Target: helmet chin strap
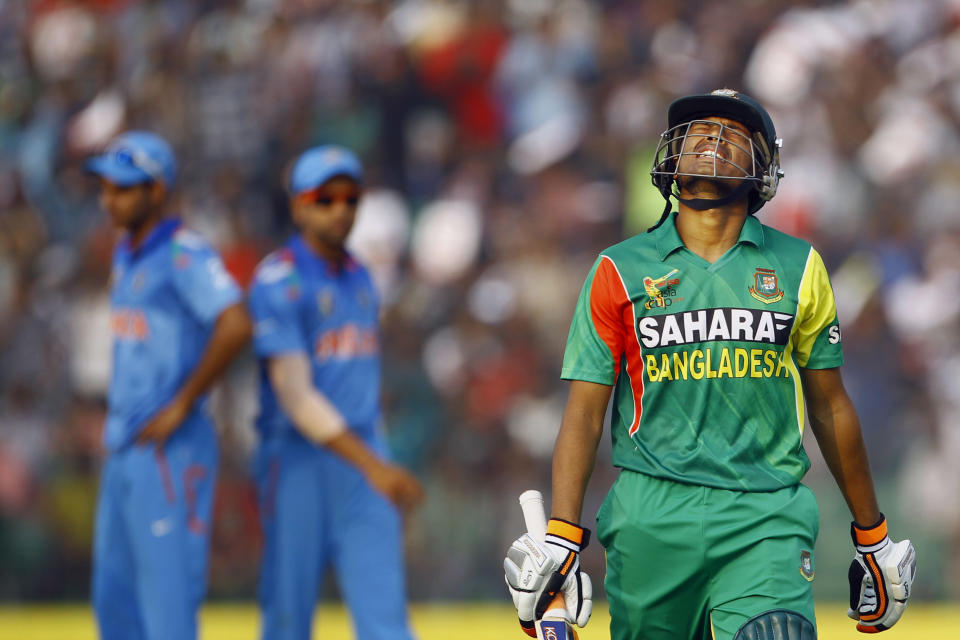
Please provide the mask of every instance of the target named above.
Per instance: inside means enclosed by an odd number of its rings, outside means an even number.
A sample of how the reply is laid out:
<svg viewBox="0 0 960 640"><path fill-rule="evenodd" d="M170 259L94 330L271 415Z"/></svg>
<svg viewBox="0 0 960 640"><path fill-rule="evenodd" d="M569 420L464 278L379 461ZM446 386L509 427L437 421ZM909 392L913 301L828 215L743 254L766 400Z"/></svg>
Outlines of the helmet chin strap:
<svg viewBox="0 0 960 640"><path fill-rule="evenodd" d="M748 180L744 180L741 184L727 194L716 199L710 199L698 198L686 199L677 197L678 201L695 210L705 210L726 205L745 198L753 186L752 182ZM661 216L657 223L647 229L648 233L653 231L662 225L667 219L671 212L671 205L670 198L666 196L666 204Z"/></svg>
<svg viewBox="0 0 960 640"><path fill-rule="evenodd" d="M724 196L717 198L676 198L681 202L689 207L698 211L703 211L717 207L722 207L736 201L744 199L753 187L753 183L748 180L744 180L734 189Z"/></svg>
<svg viewBox="0 0 960 640"><path fill-rule="evenodd" d="M665 206L661 216L657 223L647 229L647 233L652 232L661 226L666 220L669 216L671 212L671 202L669 196L665 196L666 200Z"/></svg>
<svg viewBox="0 0 960 640"><path fill-rule="evenodd" d="M705 210L723 206L745 198L754 185L750 180L744 180L738 186L725 195L715 199L695 198L687 199L678 197L678 201L690 208L696 210Z"/></svg>

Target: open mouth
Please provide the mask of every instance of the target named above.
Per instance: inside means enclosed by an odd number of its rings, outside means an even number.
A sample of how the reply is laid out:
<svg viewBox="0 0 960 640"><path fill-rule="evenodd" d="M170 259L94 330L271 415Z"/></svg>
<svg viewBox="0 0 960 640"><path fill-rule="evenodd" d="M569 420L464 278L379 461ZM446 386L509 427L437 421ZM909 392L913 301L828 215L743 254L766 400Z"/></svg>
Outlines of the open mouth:
<svg viewBox="0 0 960 640"><path fill-rule="evenodd" d="M697 152L698 157L703 157L711 159L718 159L722 161L727 162L727 158L721 154L716 152L717 151L713 149L710 149Z"/></svg>

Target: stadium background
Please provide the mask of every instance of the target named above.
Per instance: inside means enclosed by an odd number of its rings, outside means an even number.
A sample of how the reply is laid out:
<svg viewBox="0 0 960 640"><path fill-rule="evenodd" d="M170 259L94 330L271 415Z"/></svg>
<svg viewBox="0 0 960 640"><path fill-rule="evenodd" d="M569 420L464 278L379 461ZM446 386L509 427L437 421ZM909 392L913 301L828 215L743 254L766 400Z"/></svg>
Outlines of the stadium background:
<svg viewBox="0 0 960 640"><path fill-rule="evenodd" d="M832 275L845 337L845 380L862 417L878 488L895 537L912 537L920 553L920 578L906 623L944 624L960 596L960 338L960 0L868 0L601 1L565 0L387 1L277 0L9 0L0 3L0 604L0 627L18 637L44 637L45 625L60 624L56 638L93 637L85 602L109 353L106 288L113 235L96 202L96 185L82 173L82 160L120 129L154 129L174 142L182 167L176 209L219 248L237 279L246 283L257 260L289 234L282 179L289 159L312 144L335 141L357 149L369 169L369 187L351 244L373 268L384 298L386 420L396 457L415 471L429 491L425 505L407 524L410 591L416 623L498 625L512 621L500 567L503 552L522 527L516 496L527 487L549 488L549 458L566 391L557 378L571 309L595 253L657 219L663 205L646 172L673 97L725 86L742 89L767 105L784 140L781 192L759 214L762 221L816 243ZM252 621L259 535L247 465L254 442L254 363L248 351L211 399L224 440L211 559L208 638L223 624ZM826 626L842 608L849 559L848 514L810 439L814 467L808 476L822 507L815 588ZM606 442L586 498L589 519L613 478ZM602 553L591 547L583 561L592 576L602 576ZM344 615L335 605L324 610L334 622ZM604 637L601 622L586 637Z"/></svg>

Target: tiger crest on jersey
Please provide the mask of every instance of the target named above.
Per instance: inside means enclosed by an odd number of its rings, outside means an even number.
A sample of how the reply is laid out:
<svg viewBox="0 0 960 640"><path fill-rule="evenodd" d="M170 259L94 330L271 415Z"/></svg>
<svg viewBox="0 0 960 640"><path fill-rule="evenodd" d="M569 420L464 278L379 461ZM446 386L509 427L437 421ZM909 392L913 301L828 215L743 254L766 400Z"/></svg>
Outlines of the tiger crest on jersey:
<svg viewBox="0 0 960 640"><path fill-rule="evenodd" d="M807 550L801 550L800 564L799 568L800 572L807 581L810 582L814 580L815 574L813 563L812 554Z"/></svg>
<svg viewBox="0 0 960 640"><path fill-rule="evenodd" d="M766 304L770 304L782 300L784 296L784 291L779 286L777 276L774 270L757 267L754 276L754 286L747 288L752 297Z"/></svg>

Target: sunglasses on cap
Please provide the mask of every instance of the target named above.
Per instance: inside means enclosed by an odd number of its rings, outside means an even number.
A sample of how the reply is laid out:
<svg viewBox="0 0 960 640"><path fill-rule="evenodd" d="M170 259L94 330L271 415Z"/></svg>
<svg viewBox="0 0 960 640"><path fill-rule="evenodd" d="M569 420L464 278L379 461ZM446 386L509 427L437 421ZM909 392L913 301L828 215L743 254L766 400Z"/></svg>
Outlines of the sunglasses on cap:
<svg viewBox="0 0 960 640"><path fill-rule="evenodd" d="M362 192L358 189L354 188L343 191L334 191L321 187L303 192L297 195L297 199L305 203L327 207L332 205L336 202L342 202L350 206L354 206L358 204Z"/></svg>

